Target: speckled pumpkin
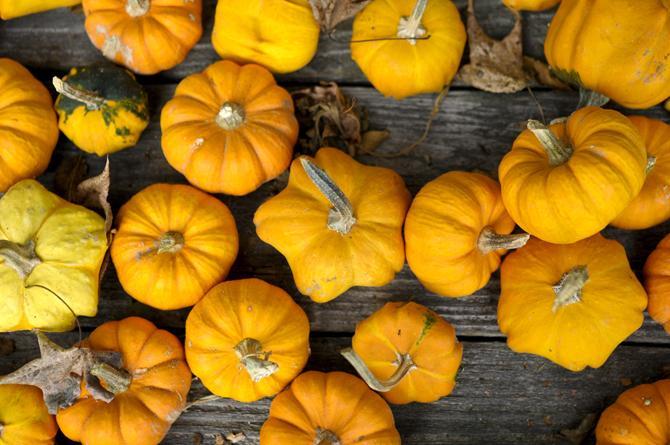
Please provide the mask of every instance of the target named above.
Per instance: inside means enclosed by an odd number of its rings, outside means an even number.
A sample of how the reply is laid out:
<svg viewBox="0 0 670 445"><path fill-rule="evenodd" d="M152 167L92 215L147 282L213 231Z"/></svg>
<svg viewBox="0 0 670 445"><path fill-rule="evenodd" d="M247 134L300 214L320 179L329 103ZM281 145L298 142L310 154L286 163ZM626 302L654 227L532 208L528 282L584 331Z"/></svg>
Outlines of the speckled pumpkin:
<svg viewBox="0 0 670 445"><path fill-rule="evenodd" d="M57 430L56 423L53 417L49 414L40 389L34 386L10 384L12 385L0 385L0 445L54 445Z"/></svg>

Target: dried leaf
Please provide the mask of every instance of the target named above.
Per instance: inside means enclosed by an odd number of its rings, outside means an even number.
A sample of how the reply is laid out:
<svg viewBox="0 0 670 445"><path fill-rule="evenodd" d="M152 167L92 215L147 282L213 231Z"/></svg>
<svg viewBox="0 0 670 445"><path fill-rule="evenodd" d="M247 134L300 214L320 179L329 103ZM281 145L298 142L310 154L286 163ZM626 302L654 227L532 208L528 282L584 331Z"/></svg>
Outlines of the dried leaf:
<svg viewBox="0 0 670 445"><path fill-rule="evenodd" d="M387 130L372 130L365 132L362 136L362 140L360 145L361 151L368 154L373 152L385 141L390 137L390 132Z"/></svg>
<svg viewBox="0 0 670 445"><path fill-rule="evenodd" d="M311 5L314 17L324 32L330 32L334 30L338 24L348 19L353 17L368 4L372 0L310 0Z"/></svg>
<svg viewBox="0 0 670 445"><path fill-rule="evenodd" d="M224 437L219 433L218 433L214 435L215 443L215 445L225 445L226 443Z"/></svg>
<svg viewBox="0 0 670 445"><path fill-rule="evenodd" d="M568 441L574 445L581 445L595 425L598 417L596 413L588 413L582 420L577 428L573 429L562 429L560 432L561 436L568 440Z"/></svg>
<svg viewBox="0 0 670 445"><path fill-rule="evenodd" d="M75 198L73 202L81 204L88 207L96 207L102 209L105 215L105 230L109 235L112 225L113 216L111 206L108 200L110 181L109 158L107 158L105 166L102 172L98 175L85 180L77 185Z"/></svg>
<svg viewBox="0 0 670 445"><path fill-rule="evenodd" d="M566 90L570 90L570 86L552 74L552 71L546 63L528 56L524 56L523 59L524 65L527 75L538 83L555 89Z"/></svg>
<svg viewBox="0 0 670 445"><path fill-rule="evenodd" d="M240 432L236 433L229 433L226 437L226 441L227 439L230 443L235 444L243 441L247 439L244 433Z"/></svg>
<svg viewBox="0 0 670 445"><path fill-rule="evenodd" d="M88 166L84 157L78 154L77 156L66 158L58 167L55 174L55 185L56 193L68 201L72 201L76 199L77 191L77 187L85 178L88 172Z"/></svg>

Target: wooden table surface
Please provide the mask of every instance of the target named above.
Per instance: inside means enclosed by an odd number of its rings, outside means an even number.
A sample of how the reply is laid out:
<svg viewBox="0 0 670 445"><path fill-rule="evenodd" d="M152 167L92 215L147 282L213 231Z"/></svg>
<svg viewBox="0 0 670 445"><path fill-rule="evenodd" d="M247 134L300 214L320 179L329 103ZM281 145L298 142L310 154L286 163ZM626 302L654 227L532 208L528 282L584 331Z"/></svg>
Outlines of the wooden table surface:
<svg viewBox="0 0 670 445"><path fill-rule="evenodd" d="M329 304L317 305L297 292L284 257L257 238L251 218L258 205L283 186L274 180L247 197L220 196L235 215L240 233L240 253L229 278L258 277L287 290L306 311L312 324L310 369L326 371L335 370L354 371L337 352L348 344L356 323L389 301L413 299L433 309L455 325L465 353L454 393L436 403L396 406L392 409L404 444L548 444L571 443L560 435L561 429L574 428L590 413L599 413L629 386L658 379L670 373L670 337L648 317L642 328L619 347L601 369L572 373L541 358L510 352L495 320L500 281L496 273L487 287L473 296L457 300L441 298L425 291L406 267L389 286L381 288L354 288ZM499 161L514 140L526 118L540 118L538 107L527 91L510 95L496 95L474 90L456 82L445 101L427 140L411 156L393 159L361 157L362 162L391 168L401 174L414 195L422 185L449 170L482 170L495 175ZM333 37L322 36L318 54L309 66L298 72L278 77L281 84L291 89L334 80L369 109L372 127L391 129L392 137L380 149L392 152L419 138L435 97L427 94L398 102L378 94L351 60L349 48L350 24L343 24ZM183 64L158 76L140 77L150 96L152 122L136 147L111 155L111 201L115 210L143 187L156 182L185 182L184 178L167 164L160 147L159 113L164 103L173 95L176 83L185 76L203 69L218 58L210 43L215 0L204 0L204 36ZM24 63L46 84L53 75L62 75L69 69L103 59L86 37L81 13L60 10L0 23L0 55ZM215 435L244 432L247 444L258 443L258 432L267 415L270 399L247 405L224 399L192 407L178 419L163 443L185 445L196 443L215 444ZM162 312L137 303L123 292L111 266L102 284L98 317L81 319L86 334L104 321L140 315L182 337L187 310ZM636 233L607 228L605 234L622 242L638 275L647 256L670 227L666 224ZM35 337L29 333L0 334L1 344L13 343L13 352L0 356L0 373L9 372L38 355ZM510 31L514 18L495 0L477 0L477 15L486 31L498 38ZM534 87L534 92L548 119L569 114L577 105L577 94ZM542 58L542 46L551 12L524 14L524 45L526 54ZM55 169L65 159L81 153L62 135L48 171L39 180L52 187ZM67 346L77 340L75 332L51 336ZM102 169L104 160L88 154L91 173ZM643 113L667 120L667 113L659 106ZM197 381L192 391L194 399L208 393ZM465 0L456 1L462 13L465 9ZM592 433L583 443L594 442Z"/></svg>

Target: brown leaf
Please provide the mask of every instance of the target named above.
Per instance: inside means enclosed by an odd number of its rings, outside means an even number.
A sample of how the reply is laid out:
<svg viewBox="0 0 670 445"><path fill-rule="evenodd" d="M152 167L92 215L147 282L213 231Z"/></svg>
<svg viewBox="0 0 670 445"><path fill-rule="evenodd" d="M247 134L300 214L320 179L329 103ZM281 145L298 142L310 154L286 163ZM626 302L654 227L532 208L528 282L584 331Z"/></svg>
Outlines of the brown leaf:
<svg viewBox="0 0 670 445"><path fill-rule="evenodd" d="M233 444L239 443L247 439L244 433L240 432L237 433L230 433L226 435L226 440Z"/></svg>
<svg viewBox="0 0 670 445"><path fill-rule="evenodd" d="M372 0L309 0L311 5L314 17L324 32L330 32L334 30L338 24L348 19L353 17L368 4Z"/></svg>
<svg viewBox="0 0 670 445"><path fill-rule="evenodd" d="M596 413L588 413L582 420L577 428L573 429L562 429L560 432L561 436L568 440L568 441L574 445L581 445L595 425L598 417Z"/></svg>
<svg viewBox="0 0 670 445"><path fill-rule="evenodd" d="M107 158L105 166L102 172L98 175L85 180L77 185L73 202L89 207L95 207L103 210L105 217L105 230L109 235L112 225L113 216L111 206L108 201L110 182L109 157Z"/></svg>
<svg viewBox="0 0 670 445"><path fill-rule="evenodd" d="M66 158L58 167L55 174L55 187L56 193L65 199L72 202L76 198L77 192L77 187L85 178L88 172L88 166L84 157L78 154L77 156Z"/></svg>
<svg viewBox="0 0 670 445"><path fill-rule="evenodd" d="M360 147L362 152L367 153L371 153L375 151L380 145L390 137L390 132L387 130L373 130L365 132L362 136L362 139Z"/></svg>
<svg viewBox="0 0 670 445"><path fill-rule="evenodd" d="M523 56L524 68L529 77L535 79L537 83L556 89L565 90L570 90L570 86L552 74L550 67L544 62L528 56Z"/></svg>

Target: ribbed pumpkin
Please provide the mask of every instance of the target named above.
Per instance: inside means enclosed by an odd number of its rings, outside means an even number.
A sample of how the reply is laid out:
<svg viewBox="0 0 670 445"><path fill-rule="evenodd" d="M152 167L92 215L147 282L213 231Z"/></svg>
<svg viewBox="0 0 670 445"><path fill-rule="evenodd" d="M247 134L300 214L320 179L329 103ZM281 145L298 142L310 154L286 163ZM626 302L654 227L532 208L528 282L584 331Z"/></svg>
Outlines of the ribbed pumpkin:
<svg viewBox="0 0 670 445"><path fill-rule="evenodd" d="M589 106L575 112L564 122L555 123L548 128L536 121L529 121L528 128L515 141L510 152L505 155L499 167L499 175L505 207L517 224L527 232L548 242L564 244L584 239L599 232L624 210L640 191L644 182L647 159L644 142L637 129L626 117L617 112Z"/></svg>
<svg viewBox="0 0 670 445"><path fill-rule="evenodd" d="M455 378L461 362L463 348L456 338L454 327L436 313L421 305L413 302L394 302L386 304L379 310L358 324L352 340L352 347L341 352L371 388L381 392L383 397L391 403L400 404L415 402L431 403L451 393L455 385Z"/></svg>
<svg viewBox="0 0 670 445"><path fill-rule="evenodd" d="M287 259L299 291L320 303L330 301L354 286L382 286L390 282L403 267L405 259L402 226L411 198L401 177L389 169L366 166L359 163L343 152L333 148L321 148L314 159L305 156L294 160L291 166L288 186L281 192L261 205L253 218L258 236L281 252Z"/></svg>
<svg viewBox="0 0 670 445"><path fill-rule="evenodd" d="M275 178L287 168L292 158L293 148L298 136L298 127L290 94L276 84L272 74L264 68L253 64L241 66L229 61L222 61L211 65L201 73L193 74L181 81L176 90L175 97L166 104L161 112L162 148L168 162L177 170L186 176L190 183L206 191L236 195L244 195L253 191L265 182Z"/></svg>
<svg viewBox="0 0 670 445"><path fill-rule="evenodd" d="M393 414L383 399L367 387L363 381L349 374L338 372L326 373L311 371L298 376L287 390L275 397L271 404L269 417L260 430L260 445L338 445L401 445L400 433L395 429Z"/></svg>
<svg viewBox="0 0 670 445"><path fill-rule="evenodd" d="M128 68L137 73L147 75L170 69L184 61L187 55L200 38L202 33L201 15L202 11L202 0L83 0L83 8L86 16L85 27L90 40L102 53L105 57Z"/></svg>
<svg viewBox="0 0 670 445"><path fill-rule="evenodd" d="M561 0L502 0L504 4L508 7L516 10L539 11L548 9L553 7L558 4Z"/></svg>
<svg viewBox="0 0 670 445"><path fill-rule="evenodd" d="M659 243L655 249L647 259L643 270L646 289L649 297L649 303L648 312L651 317L665 328L666 332L670 333L670 235L666 235Z"/></svg>
<svg viewBox="0 0 670 445"><path fill-rule="evenodd" d="M257 63L276 73L286 73L296 71L307 65L316 53L320 31L308 0L225 0L217 3L214 27L212 33L212 43L217 53L224 59L234 60L241 63Z"/></svg>
<svg viewBox="0 0 670 445"><path fill-rule="evenodd" d="M12 185L23 179L38 176L46 169L58 139L58 126L49 91L25 68L11 59L0 58L0 123L0 138L3 148L0 152L0 193L4 192Z"/></svg>
<svg viewBox="0 0 670 445"><path fill-rule="evenodd" d="M648 108L667 99L670 95L670 2L665 0L563 0L551 23L544 45L545 56L551 67L561 78L608 97L628 108Z"/></svg>
<svg viewBox="0 0 670 445"><path fill-rule="evenodd" d="M451 82L459 67L466 40L466 32L458 10L451 0L374 0L355 17L351 45L352 57L375 88L385 95L400 99L417 94L439 92Z"/></svg>
<svg viewBox="0 0 670 445"><path fill-rule="evenodd" d="M5 445L53 445L57 431L56 424L53 417L49 414L40 389L32 385L0 385L0 444Z"/></svg>
<svg viewBox="0 0 670 445"><path fill-rule="evenodd" d="M58 8L73 6L80 4L82 0L0 0L0 18L6 20L31 14Z"/></svg>
<svg viewBox="0 0 670 445"><path fill-rule="evenodd" d="M522 248L507 256L501 268L501 293L498 309L498 323L511 349L517 352L535 354L546 358L572 371L581 371L587 366L595 368L602 366L617 346L639 328L643 321L643 312L647 304L647 295L630 268L623 246L616 241L597 235L570 245L555 245L533 238Z"/></svg>
<svg viewBox="0 0 670 445"><path fill-rule="evenodd" d="M528 234L510 235L516 225L504 208L499 183L481 174L453 171L445 174L425 185L415 198L408 212L405 224L405 235L407 262L413 272L424 286L431 291L444 296L458 297L472 294L486 285L491 275L500 266L500 257L506 250L523 246L528 239Z"/></svg>
<svg viewBox="0 0 670 445"><path fill-rule="evenodd" d="M121 284L126 292L139 301L162 310L178 309L195 304L216 284L226 277L238 253L238 235L234 219L227 207L219 200L187 185L154 184L134 195L120 210L117 216L118 230L111 247L111 255Z"/></svg>
<svg viewBox="0 0 670 445"><path fill-rule="evenodd" d="M83 384L81 397L70 407L58 411L57 420L59 427L68 438L86 445L158 445L185 407L192 377L184 358L184 351L181 343L173 334L157 328L149 321L135 316L118 321L107 322L95 329L82 345L97 351L117 351L121 353L124 369L104 368L96 374L107 390L115 395L110 403L89 396Z"/></svg>
<svg viewBox="0 0 670 445"><path fill-rule="evenodd" d="M186 321L186 354L189 365L194 373L210 391L219 396L231 398L244 402L251 402L275 395L301 372L309 357L309 322L303 310L281 289L258 279L245 279L221 283L213 288L192 310Z"/></svg>

